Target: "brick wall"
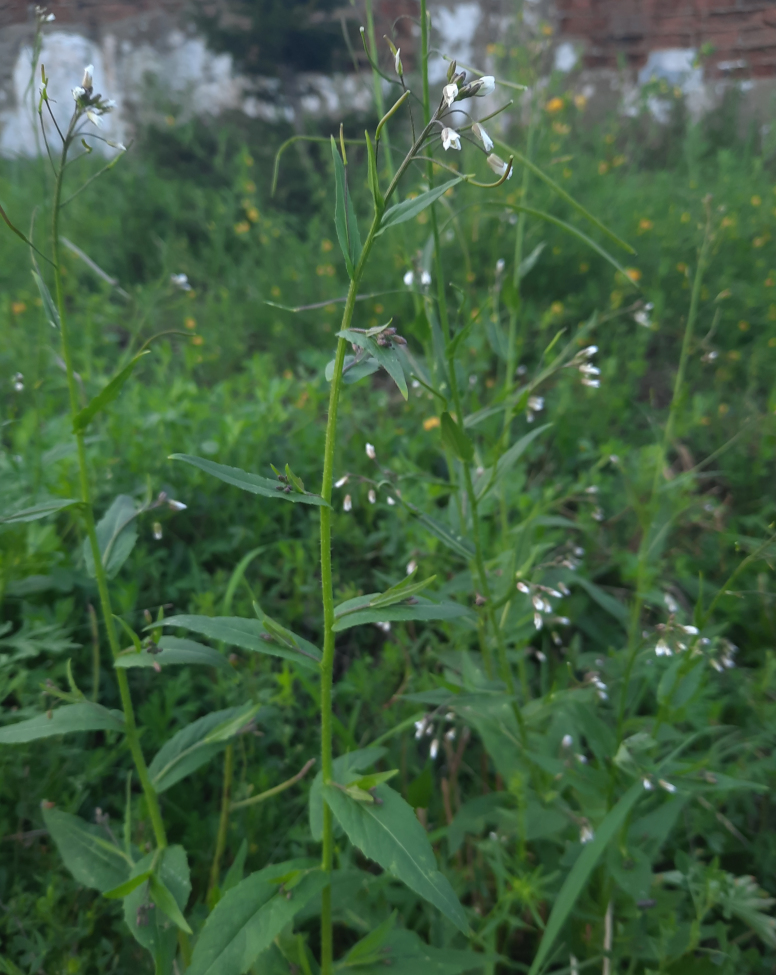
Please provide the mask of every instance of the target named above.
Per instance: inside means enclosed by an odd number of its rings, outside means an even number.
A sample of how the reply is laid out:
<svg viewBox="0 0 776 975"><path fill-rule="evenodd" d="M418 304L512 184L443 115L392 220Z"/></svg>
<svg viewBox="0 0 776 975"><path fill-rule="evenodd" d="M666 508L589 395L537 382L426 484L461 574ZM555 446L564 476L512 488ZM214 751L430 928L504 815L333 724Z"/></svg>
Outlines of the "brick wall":
<svg viewBox="0 0 776 975"><path fill-rule="evenodd" d="M650 50L672 48L701 48L705 43L713 46L713 54L703 60L708 76L733 75L757 78L776 76L776 2L759 0L556 0L559 17L559 29L562 37L586 40L586 66L591 67L616 67L620 55L633 67L642 67Z"/></svg>

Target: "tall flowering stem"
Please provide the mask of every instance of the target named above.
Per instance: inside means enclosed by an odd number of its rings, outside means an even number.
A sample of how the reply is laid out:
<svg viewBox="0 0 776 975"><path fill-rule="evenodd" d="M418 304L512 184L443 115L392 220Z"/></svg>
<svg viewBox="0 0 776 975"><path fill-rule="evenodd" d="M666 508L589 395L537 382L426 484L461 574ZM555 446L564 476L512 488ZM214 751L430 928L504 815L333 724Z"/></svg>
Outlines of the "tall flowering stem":
<svg viewBox="0 0 776 975"><path fill-rule="evenodd" d="M56 174L52 218L52 242L56 303L60 322L62 355L65 365L71 413L74 420L79 410L79 404L61 276L59 225L63 180L68 154L74 140L76 127L82 116L81 110L77 106L66 132L62 134L62 150ZM84 433L74 423L79 471L80 492L85 526L93 559L103 619L112 656L116 660L121 650L115 626L105 568L103 563L96 531L85 446ZM115 667L114 672L118 684L125 724L125 735L143 790L157 845L161 850L168 844L156 792L151 782L139 739L126 671Z"/></svg>

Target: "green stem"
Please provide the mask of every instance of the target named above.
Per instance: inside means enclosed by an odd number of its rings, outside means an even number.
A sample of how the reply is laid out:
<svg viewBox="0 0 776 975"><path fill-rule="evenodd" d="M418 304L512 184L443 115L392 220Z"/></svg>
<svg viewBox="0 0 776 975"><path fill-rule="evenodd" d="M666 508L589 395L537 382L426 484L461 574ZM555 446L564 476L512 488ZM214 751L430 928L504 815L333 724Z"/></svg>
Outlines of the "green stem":
<svg viewBox="0 0 776 975"><path fill-rule="evenodd" d="M650 531L656 513L655 509L666 458L673 436L675 421L681 398L691 342L697 317L703 278L708 260L708 255L712 240L710 215L709 213L695 275L688 317L684 333L679 363L663 437L659 446L649 500L646 508L647 514L638 553L636 588L636 594L631 610L628 639L629 651L623 682L618 719L618 739L622 737L630 681L638 650L641 615L644 603L649 559Z"/></svg>
<svg viewBox="0 0 776 975"><path fill-rule="evenodd" d="M212 892L218 884L222 857L225 850L231 804L231 797L234 763L234 745L231 743L226 746L224 761L221 808L215 851L211 868L208 890L208 901Z"/></svg>
<svg viewBox="0 0 776 975"><path fill-rule="evenodd" d="M63 178L67 155L78 116L76 112L73 117L64 140L59 168L57 172L53 202L52 239L56 300L60 320L62 355L66 369L71 414L74 418L79 410L78 395L70 345L60 267L59 222ZM105 570L102 560L96 530L89 483L88 470L83 431L75 434L76 438L81 500L83 504L84 520L93 560L102 613L111 652L115 660L119 656L120 648L113 617ZM168 844L156 793L151 782L139 741L126 671L116 667L115 672L120 694L125 724L125 735L141 782L158 847L162 849Z"/></svg>

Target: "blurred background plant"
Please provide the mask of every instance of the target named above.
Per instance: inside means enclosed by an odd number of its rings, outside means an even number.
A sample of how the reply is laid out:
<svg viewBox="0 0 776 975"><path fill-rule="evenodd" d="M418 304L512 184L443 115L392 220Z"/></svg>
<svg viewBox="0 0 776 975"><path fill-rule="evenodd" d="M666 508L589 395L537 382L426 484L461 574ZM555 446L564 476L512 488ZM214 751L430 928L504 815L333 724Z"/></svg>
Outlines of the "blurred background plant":
<svg viewBox="0 0 776 975"><path fill-rule="evenodd" d="M520 405L510 434L516 441L549 421L484 506L482 540L510 666L528 688L529 750L516 748L510 716L490 711L486 695L500 691L476 654L478 632L414 623L347 630L338 641L335 736L339 753L365 746L405 721L407 728L387 740L383 767L400 769L397 788L417 812L489 952L486 971L529 970L563 884L598 838L620 781L637 781L639 806L610 836L547 961L558 971L766 973L774 966L773 883L774 626L771 566L776 269L771 242L776 197L772 158L757 133L736 131L733 112L692 124L677 98L674 121L660 129L649 114L591 121L583 104L551 86L536 97L531 119L504 136L638 252L620 272L560 227L514 210L522 205L571 221L574 212L542 181L515 176L483 207L464 185L442 200L436 215L453 333L459 335L457 371L468 417L499 403L506 376L516 390L541 373L552 340L595 342L598 389L582 385L578 369L561 371ZM80 382L96 391L153 335L170 329L87 439L98 513L120 493L140 503L163 492L188 506L140 515L136 542L112 582L114 612L140 632L149 613L253 616L252 602L315 642L321 636L316 525L299 505L267 505L166 460L173 449L269 475L269 462L286 457L307 485L318 483L329 362L347 285L331 219L329 146L296 147L285 154L277 195L269 196L274 153L290 128L194 122L144 131L125 160L68 208L64 232L101 270L63 249L62 272ZM146 958L123 926L120 908L74 883L41 825L41 800L94 821L123 819L128 759L109 733L96 732L1 750L0 964L11 973L145 970ZM440 594L474 606L479 593L459 555L381 490L371 504L373 483L387 477L409 502L455 532L468 532L451 485L437 398L418 382L405 403L382 373L349 388L341 404L336 473L352 477L337 495L335 583L340 599L386 588L414 563L441 582ZM65 511L54 519L0 528L0 689L9 722L51 705L45 682L65 685L68 659L78 687L91 688L96 596L84 562L77 518ZM128 671L147 755L157 752L173 731L207 712L255 699L270 717L234 743L236 802L257 795L298 771L318 750L316 689L298 666L229 650L231 672L145 668ZM8 234L0 236L3 512L31 498L77 496L77 471L57 344L29 272L28 253ZM420 360L430 344L429 301L439 282L429 257L430 217L425 210L369 270L359 311L362 328L394 321ZM398 909L403 925L440 951L460 947L452 927L344 846L339 867L353 870L334 917L339 956ZM167 831L188 850L193 882L191 925L202 924L219 816L222 769L214 761L163 793ZM252 868L316 851L306 827L305 786L231 816L223 865ZM0 201L17 225L50 192L43 165L0 164ZM284 936L261 971L315 970L315 957ZM474 474L492 464L484 432L498 443L504 416L466 427L477 440ZM353 148L350 184L360 214L367 208L366 158ZM152 830L139 792L132 794L133 841L143 850ZM517 68L505 56L506 79L530 84L537 66L529 54ZM113 676L104 670L98 680L103 704L117 706ZM301 912L295 931L317 945L316 919ZM469 960L436 957L441 972L476 970ZM667 451L660 446L669 411L674 425ZM505 337L514 321L514 377ZM686 373L674 386L684 343Z"/></svg>

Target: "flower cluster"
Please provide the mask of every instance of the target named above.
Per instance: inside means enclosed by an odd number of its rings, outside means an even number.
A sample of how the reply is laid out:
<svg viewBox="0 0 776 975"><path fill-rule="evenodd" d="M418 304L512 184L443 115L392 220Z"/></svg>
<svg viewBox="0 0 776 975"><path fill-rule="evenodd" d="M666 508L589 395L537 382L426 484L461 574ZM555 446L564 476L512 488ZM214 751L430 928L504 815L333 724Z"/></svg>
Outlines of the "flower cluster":
<svg viewBox="0 0 776 975"><path fill-rule="evenodd" d="M565 366L569 368L577 368L582 377L581 381L583 385L593 388L600 388L600 370L589 362L598 351L598 347L592 344L581 351Z"/></svg>
<svg viewBox="0 0 776 975"><path fill-rule="evenodd" d="M685 651L699 632L696 626L679 624L672 613L666 624L658 624L656 627L659 637L654 649L657 656L668 656Z"/></svg>
<svg viewBox="0 0 776 975"><path fill-rule="evenodd" d="M518 591L530 596L534 612L534 626L537 631L542 630L545 620L556 622L562 625L569 625L570 621L566 616L550 616L555 612L549 598L561 599L570 592L564 583L559 583L557 589L534 583L527 583L519 579L516 584Z"/></svg>
<svg viewBox="0 0 776 975"><path fill-rule="evenodd" d="M72 88L72 95L76 103L77 111L84 114L94 124L99 127L102 123L102 116L111 111L115 106L115 101L111 99L103 99L102 94L94 94L93 83L94 66L91 64L86 66L80 86Z"/></svg>
<svg viewBox="0 0 776 975"><path fill-rule="evenodd" d="M433 720L433 715L426 714L422 719L415 722L415 739L420 740L425 737L432 737L429 749L429 756L433 762L438 757L440 742L440 737L449 742L455 741L456 735L456 729L452 727L445 731L443 727L436 729ZM454 713L450 712L445 715L445 722L452 722L456 719Z"/></svg>

